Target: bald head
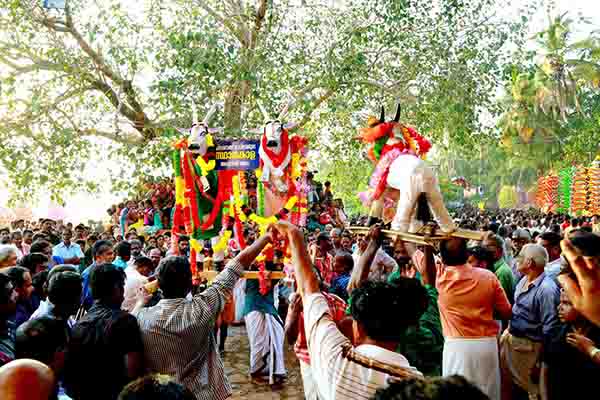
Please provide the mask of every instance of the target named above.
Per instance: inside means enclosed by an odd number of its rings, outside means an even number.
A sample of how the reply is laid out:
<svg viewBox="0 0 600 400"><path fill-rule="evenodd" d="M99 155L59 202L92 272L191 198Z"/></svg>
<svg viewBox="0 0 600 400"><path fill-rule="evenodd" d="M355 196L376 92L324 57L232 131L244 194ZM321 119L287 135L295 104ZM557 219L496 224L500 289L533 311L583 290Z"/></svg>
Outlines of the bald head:
<svg viewBox="0 0 600 400"><path fill-rule="evenodd" d="M55 392L56 387L54 374L50 368L44 364L35 360L25 359L19 359L11 362L0 368L0 398L4 400L20 400L24 399L31 400L48 400Z"/></svg>

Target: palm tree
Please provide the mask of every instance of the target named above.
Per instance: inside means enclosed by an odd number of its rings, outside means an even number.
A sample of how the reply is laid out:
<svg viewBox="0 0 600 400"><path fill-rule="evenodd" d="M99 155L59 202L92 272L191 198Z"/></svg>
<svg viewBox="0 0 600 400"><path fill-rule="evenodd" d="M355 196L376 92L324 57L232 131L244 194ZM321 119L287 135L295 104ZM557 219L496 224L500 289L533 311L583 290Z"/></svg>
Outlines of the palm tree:
<svg viewBox="0 0 600 400"><path fill-rule="evenodd" d="M561 144L564 135L569 133L563 131L571 116L583 112L580 103L580 97L583 91L595 90L600 87L600 31L593 32L587 39L579 41L571 41L573 21L564 14L551 19L547 29L534 35L539 49L536 62L526 70L515 69L511 75L506 102L506 111L500 123L504 133L502 143L509 146L511 138L519 138L522 143L529 144L536 136L547 144Z"/></svg>

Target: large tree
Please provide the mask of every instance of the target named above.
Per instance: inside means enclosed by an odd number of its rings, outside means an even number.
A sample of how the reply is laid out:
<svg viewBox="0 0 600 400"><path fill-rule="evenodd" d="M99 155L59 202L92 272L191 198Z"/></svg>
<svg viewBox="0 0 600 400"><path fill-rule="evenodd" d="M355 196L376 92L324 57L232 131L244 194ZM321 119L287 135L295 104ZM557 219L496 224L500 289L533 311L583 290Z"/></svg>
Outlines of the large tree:
<svg viewBox="0 0 600 400"><path fill-rule="evenodd" d="M335 172L350 167L366 176L370 166L360 158L360 146L350 140L365 116L358 111L373 110L383 103L391 110L397 101L404 103L404 119L435 140L447 139L468 148L482 130L481 113L494 112L494 90L502 78L502 67L507 61L506 43L520 45L532 7L509 19L497 16L497 11L511 3L492 0L395 0L302 1L282 0L149 0L134 2L119 0L67 0L65 10L45 10L39 0L0 0L0 71L1 83L0 160L12 182L11 191L19 197L33 196L40 187L51 191L55 197L84 188L94 191L96 181L89 179L89 162L96 166L99 158L122 163L111 171L114 186L123 188L132 175L142 176L168 172L168 148L179 127L190 127L192 100L204 114L217 103L220 107L211 125L224 127L227 135L242 135L265 122L259 104L275 118L285 107L316 150L313 162ZM348 197L360 185L355 181L340 189Z"/></svg>

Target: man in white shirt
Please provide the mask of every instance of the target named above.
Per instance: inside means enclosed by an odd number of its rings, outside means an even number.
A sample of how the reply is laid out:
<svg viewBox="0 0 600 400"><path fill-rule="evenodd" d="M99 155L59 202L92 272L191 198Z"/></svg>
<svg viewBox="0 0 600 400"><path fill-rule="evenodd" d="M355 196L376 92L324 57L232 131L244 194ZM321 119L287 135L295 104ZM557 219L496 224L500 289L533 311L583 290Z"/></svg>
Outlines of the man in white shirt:
<svg viewBox="0 0 600 400"><path fill-rule="evenodd" d="M141 241L137 239L133 239L129 241L129 243L131 247L131 256L128 262L127 263L128 266L133 266L137 258L145 255L142 251L142 246L143 248Z"/></svg>
<svg viewBox="0 0 600 400"><path fill-rule="evenodd" d="M370 266L368 280L375 281L385 282L390 273L398 269L398 263L380 247L377 252ZM352 254L354 265L357 265L361 256L367 247L368 242L366 237L360 237L356 251Z"/></svg>
<svg viewBox="0 0 600 400"><path fill-rule="evenodd" d="M84 257L84 255L79 245L71 242L72 236L73 236L72 231L67 230L63 234L63 241L57 245L53 247L52 255L55 256L60 257L64 260L64 264L79 265L81 261Z"/></svg>
<svg viewBox="0 0 600 400"><path fill-rule="evenodd" d="M319 282L312 268L302 233L297 227L285 221L280 221L275 226L280 234L286 236L289 241L299 292L303 299L305 328L312 371L319 390L319 398L324 400L345 399L371 399L378 388L386 386L389 377L401 379L423 376L420 372L411 366L404 356L394 351L408 326L416 325L427 305L427 294L419 282L413 279L402 278L397 282L400 287L380 282L370 282L355 290L353 294L351 312L354 319L352 330L357 347L353 347L352 343L338 328L332 318L330 309L327 301L320 291ZM373 228L371 235L379 235L378 228ZM377 361L377 366L373 366L373 361Z"/></svg>
<svg viewBox="0 0 600 400"><path fill-rule="evenodd" d="M146 257L142 256L136 259L133 265L127 266L125 269L126 278L124 290L124 300L121 307L124 311L132 312L138 300L140 290L148 281L148 276L154 271L152 260Z"/></svg>

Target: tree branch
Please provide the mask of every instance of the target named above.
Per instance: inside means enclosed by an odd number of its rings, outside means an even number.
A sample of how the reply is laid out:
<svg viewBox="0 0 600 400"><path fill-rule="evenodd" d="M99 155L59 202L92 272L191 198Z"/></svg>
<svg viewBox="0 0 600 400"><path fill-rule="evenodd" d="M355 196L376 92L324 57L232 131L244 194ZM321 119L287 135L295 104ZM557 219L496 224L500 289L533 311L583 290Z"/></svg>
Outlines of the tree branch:
<svg viewBox="0 0 600 400"><path fill-rule="evenodd" d="M123 135L123 134L104 131L100 131L96 129L82 129L77 131L81 136L86 136L103 137L122 144L137 145L141 145L145 143L143 136Z"/></svg>
<svg viewBox="0 0 600 400"><path fill-rule="evenodd" d="M330 98L335 92L335 90L333 89L329 89L321 96L316 100L310 110L305 115L299 123L298 122L297 128L301 128L303 126L308 122L309 122L313 112L324 102Z"/></svg>
<svg viewBox="0 0 600 400"><path fill-rule="evenodd" d="M231 34L239 40L242 45L247 46L245 35L241 32L223 16L218 13L203 0L197 0L196 3L211 16L224 26Z"/></svg>
<svg viewBox="0 0 600 400"><path fill-rule="evenodd" d="M94 78L91 73L83 73L91 85L103 93L118 111L123 114L146 139L150 140L155 137L155 129L145 129L150 122L142 106L138 100L131 81L125 79L115 70L108 64L100 52L94 50L75 27L71 11L67 3L65 10L66 22L56 21L55 19L46 17L37 18L44 26L56 32L64 32L70 34L75 40L80 48L91 60L100 73L122 89L127 99L128 105L123 104L115 90L107 83L102 80Z"/></svg>
<svg viewBox="0 0 600 400"><path fill-rule="evenodd" d="M247 48L255 49L258 42L258 37L263 24L267 9L268 4L267 0L261 0L256 10L254 18L254 26L250 36L250 42Z"/></svg>

